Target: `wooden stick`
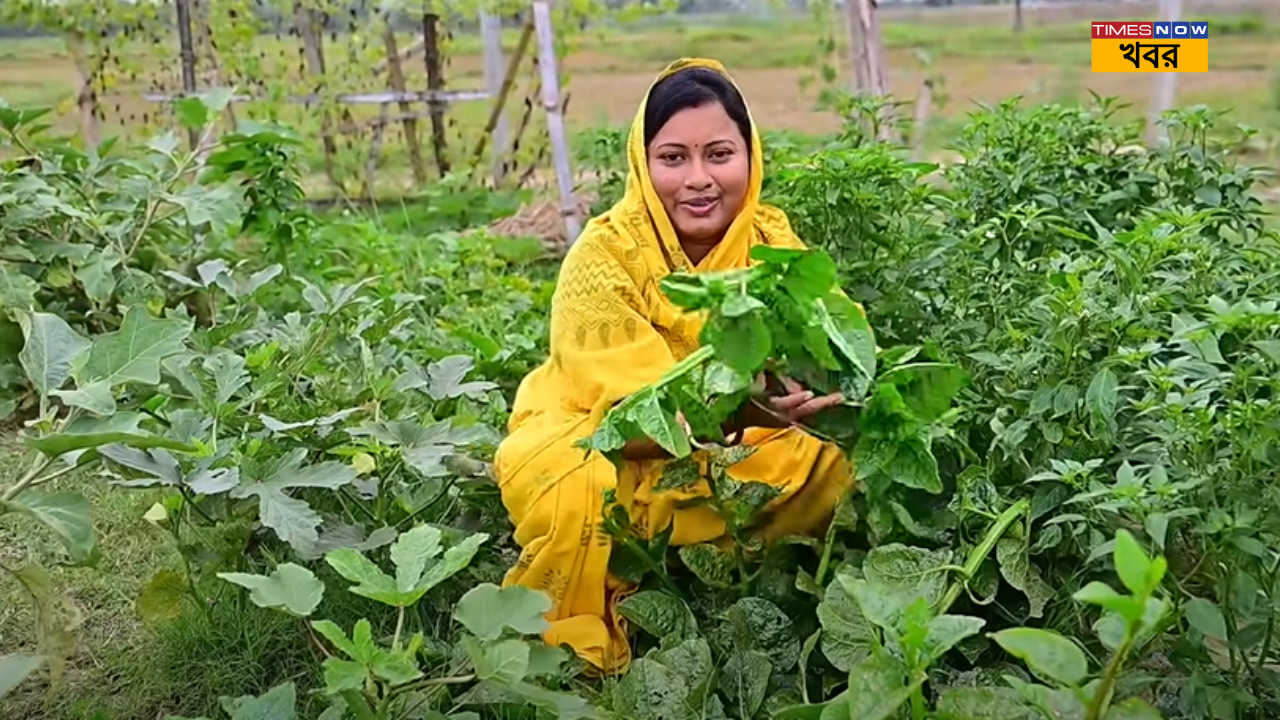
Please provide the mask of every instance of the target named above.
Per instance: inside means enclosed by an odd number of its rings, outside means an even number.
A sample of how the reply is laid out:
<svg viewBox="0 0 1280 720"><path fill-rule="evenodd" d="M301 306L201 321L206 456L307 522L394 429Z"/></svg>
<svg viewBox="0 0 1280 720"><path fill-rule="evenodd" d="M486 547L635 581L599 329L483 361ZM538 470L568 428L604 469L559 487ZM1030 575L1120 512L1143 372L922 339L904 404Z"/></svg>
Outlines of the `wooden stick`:
<svg viewBox="0 0 1280 720"><path fill-rule="evenodd" d="M295 23L303 45L305 61L310 74L319 80L322 86L325 82L325 72L323 52L319 35L316 31L314 24L315 19L313 10L304 7L300 1L295 6ZM337 150L333 137L329 109L322 106L320 119L325 169L326 175L336 188L342 188L335 171L334 160Z"/></svg>
<svg viewBox="0 0 1280 720"><path fill-rule="evenodd" d="M442 91L443 81L438 32L438 15L431 13L424 13L423 18L424 58L427 76L428 89L434 91ZM429 103L432 130L433 148L437 167L442 177L449 172L449 163L447 159L444 112L444 107L440 102L433 101Z"/></svg>
<svg viewBox="0 0 1280 720"><path fill-rule="evenodd" d="M564 119L561 109L559 84L550 6L548 0L533 0L534 23L539 45L539 63L542 79L542 97L547 116L547 123L561 199L561 213L565 220L568 246L572 246L581 231L581 222L573 189L573 182Z"/></svg>
<svg viewBox="0 0 1280 720"><path fill-rule="evenodd" d="M478 165L483 155L488 138L498 126L500 119L505 120L504 111L506 102L514 86L519 67L534 35L534 23L531 16L525 20L516 49L508 60L507 67L488 119L473 154L473 166ZM495 139L494 150L496 163L501 165L501 153L507 149L506 139L501 144ZM500 175L494 179L500 180Z"/></svg>
<svg viewBox="0 0 1280 720"><path fill-rule="evenodd" d="M96 98L92 88L92 73L89 67L85 38L79 31L71 31L64 36L70 54L77 72L77 104L80 115L80 130L86 147L95 148L99 145L100 139Z"/></svg>
<svg viewBox="0 0 1280 720"><path fill-rule="evenodd" d="M196 92L196 61L191 24L191 0L176 0L176 12L180 45L180 56L183 91L189 94ZM188 135L189 146L192 152L198 152L199 135L200 130L195 128L188 128Z"/></svg>
<svg viewBox="0 0 1280 720"><path fill-rule="evenodd" d="M501 18L482 8L479 16L483 47L484 72L486 89L495 99L496 118L493 111L480 140L481 149L489 135L493 138L494 157L490 164L494 183L500 183L503 175L502 153L508 145L510 134L509 119L503 111L508 90L507 78L510 74L509 70L504 74L505 62L503 56ZM522 47L518 53L523 55L523 47L528 45L527 37L530 32L521 33ZM475 158L478 163L480 154Z"/></svg>
<svg viewBox="0 0 1280 720"><path fill-rule="evenodd" d="M1155 73L1152 90L1151 103L1148 114L1146 133L1148 146L1153 147L1161 143L1165 138L1165 131L1159 124L1162 114L1173 107L1176 96L1176 88L1177 74L1172 72ZM1159 12L1161 21L1171 22L1179 20L1181 14L1181 0L1160 0Z"/></svg>
<svg viewBox="0 0 1280 720"><path fill-rule="evenodd" d="M427 178L419 141L417 120L408 115L411 108L410 103L403 99L397 104L404 115L403 126L414 178L418 185L425 185ZM386 26L384 32L384 43L387 55L387 65L391 86L397 91L404 93L407 89L402 67L398 54L396 36L388 15ZM375 142L380 146L382 138L383 126L379 125L378 134ZM387 113L387 106L383 104L381 114L384 118ZM377 158L370 153L372 158Z"/></svg>

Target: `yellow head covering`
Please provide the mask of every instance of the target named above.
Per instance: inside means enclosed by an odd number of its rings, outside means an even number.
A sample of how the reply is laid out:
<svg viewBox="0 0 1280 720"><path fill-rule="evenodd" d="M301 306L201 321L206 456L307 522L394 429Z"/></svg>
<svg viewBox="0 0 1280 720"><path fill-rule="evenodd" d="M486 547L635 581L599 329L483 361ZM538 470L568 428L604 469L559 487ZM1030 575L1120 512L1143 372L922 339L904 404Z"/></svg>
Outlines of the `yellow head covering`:
<svg viewBox="0 0 1280 720"><path fill-rule="evenodd" d="M685 271L710 267L744 267L747 263L749 250L755 236L763 177L763 149L755 120L747 109L752 136L746 139L750 144L750 177L743 205L721 241L695 268L679 244L675 231L653 186L648 167L644 119L650 95L658 83L682 70L698 67L713 70L738 88L722 64L714 60L697 58L684 58L671 63L653 82L640 104L631 126L627 144L629 171L626 193L619 206L626 207L641 203L652 217L662 249L672 270Z"/></svg>
<svg viewBox="0 0 1280 720"><path fill-rule="evenodd" d="M494 458L494 471L522 553L504 582L544 591L554 599L546 640L553 644L567 643L594 666L605 671L626 669L631 657L616 604L631 589L607 572L613 543L601 528L604 490L614 490L641 533L659 532L677 517L673 544L701 542L723 530L723 523L708 510L679 510L674 492L650 497L650 489L661 472L663 461L627 462L620 472L602 454L585 452L574 443L593 432L613 404L659 379L676 361L697 349L702 320L673 305L660 290L659 282L672 271L709 271L748 267L750 248L758 244L794 248L803 247L781 211L761 204L762 146L753 120L752 124L750 178L744 205L721 242L694 268L684 252L650 178L644 137L645 95L634 120L627 143L629 174L624 197L606 212L590 220L563 260L551 309L549 358L525 378L516 394L508 431ZM828 512L840 490L837 485L807 483L844 456L837 451L829 460L814 440L792 433L775 434L777 452L757 452L747 470L784 489L780 503L792 498L804 509L787 513L788 532L802 532ZM718 61L684 58L666 67L653 84L687 67L705 67L729 77Z"/></svg>

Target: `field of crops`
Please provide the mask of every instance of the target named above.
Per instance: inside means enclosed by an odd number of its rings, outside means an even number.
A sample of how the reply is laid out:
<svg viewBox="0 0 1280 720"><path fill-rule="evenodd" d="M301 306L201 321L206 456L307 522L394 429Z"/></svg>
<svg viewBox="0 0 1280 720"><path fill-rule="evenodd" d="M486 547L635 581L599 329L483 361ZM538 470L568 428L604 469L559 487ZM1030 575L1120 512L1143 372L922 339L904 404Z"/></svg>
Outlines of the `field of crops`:
<svg viewBox="0 0 1280 720"><path fill-rule="evenodd" d="M620 606L634 634L635 660L623 677L591 678L570 653L541 643L545 595L499 586L518 549L486 463L502 434L516 383L543 357L556 264L537 241L497 237L452 222L312 211L298 189L300 148L283 126L223 135L202 167L170 136L93 158L40 134L38 117L0 109L7 159L0 180L0 375L14 439L0 482L1 695L4 718L272 720L533 717L921 720L1268 718L1280 712L1276 622L1280 385L1280 237L1265 224L1256 171L1235 162L1223 119L1197 107L1171 118L1169 148L1135 151L1135 130L1102 108L1004 103L971 117L953 143L964 161L940 170L848 128L809 145L769 134L766 192L821 255L768 257L748 282L720 284L689 278L668 284L686 305L710 308L715 334L704 359L724 372L750 375L769 356L824 363L864 406L822 427L853 456L861 482L824 535L759 542L751 522L770 497L763 487L733 481L734 452L712 449L713 506L732 532L728 546L667 547L668 534L637 535L625 513L600 518L614 540L613 572L643 585ZM690 450L671 415L690 400L653 390L647 419L624 407L593 440L606 453L638 430L683 454ZM837 280L871 320L817 340L802 325ZM618 191L616 167L598 167L602 204ZM210 112L192 99L178 115L198 127ZM478 195L466 225L483 225L485 209ZM799 304L779 315L779 291Z"/></svg>
<svg viewBox="0 0 1280 720"><path fill-rule="evenodd" d="M1258 720L1280 716L1280 488L1280 234L1271 215L1276 181L1248 163L1270 163L1280 117L1273 16L1252 9L1223 27L1214 74L1180 78L1183 109L1169 119L1169 146L1143 150L1138 108L1083 104L1082 53L1074 24L1033 24L1011 42L1005 26L887 23L890 61L903 96L934 70L913 58L930 53L954 101L930 121L924 152L868 140L859 124L814 111L795 80L815 64L818 26L655 29L628 42L583 40L569 60L579 170L598 211L618 197L625 177L619 128L671 48L726 59L766 131L766 200L783 208L815 253L773 253L738 278L670 277L663 286L680 305L710 312L705 348L680 374L618 406L589 444L610 455L629 437L646 435L678 456L660 489L683 491L694 458L708 460L709 507L726 521L727 543L671 547L671 527L647 534L612 505L599 518L613 542L611 572L641 588L622 603L635 657L626 675L595 678L571 652L544 644L546 595L500 585L520 552L489 466L520 380L546 356L549 308L560 260L540 239L492 229L528 197L450 177L400 204L327 208L307 201L320 159L313 125L248 124L196 158L182 139L208 129L216 97L177 103L173 133L148 138L138 124L105 155L87 155L58 135L75 117L17 109L66 100L70 62L44 38L0 48L0 190L0 720L476 720L494 718L636 720ZM824 534L762 541L756 531L772 489L733 479L738 450L692 445L675 412L705 432L772 361L857 398L861 407L824 418L816 430L848 451L860 480ZM1090 77L1089 87L1145 103L1146 80ZM459 38L456 78L475 80L479 54ZM865 306L870 327L854 322L832 288ZM1029 98L974 108L1030 88Z"/></svg>

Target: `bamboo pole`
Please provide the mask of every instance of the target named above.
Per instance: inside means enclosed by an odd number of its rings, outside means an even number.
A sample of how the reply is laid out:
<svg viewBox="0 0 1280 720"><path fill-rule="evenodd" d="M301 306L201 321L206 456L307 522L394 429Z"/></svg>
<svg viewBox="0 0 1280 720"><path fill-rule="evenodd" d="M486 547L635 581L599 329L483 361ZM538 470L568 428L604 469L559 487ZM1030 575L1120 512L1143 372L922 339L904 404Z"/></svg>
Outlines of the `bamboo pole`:
<svg viewBox="0 0 1280 720"><path fill-rule="evenodd" d="M321 85L325 84L325 72L323 51L319 34L316 32L314 11L299 2L294 4L294 19L300 39L303 44L304 58L310 75L318 79ZM322 96L321 101L322 105L320 118L325 170L327 177L334 186L339 189L343 187L337 177L334 165L334 157L338 151L333 137L331 117L328 107L323 107L326 101Z"/></svg>
<svg viewBox="0 0 1280 720"><path fill-rule="evenodd" d="M417 120L410 115L411 107L409 102L401 100L398 105L404 117L402 123L414 178L417 184L421 186L428 182L419 141ZM387 55L387 66L390 83L393 89L399 92L406 92L407 88L397 48L397 39L388 14L384 34L384 43ZM380 127L377 142L380 147L382 135ZM385 116L387 105L382 105L382 115Z"/></svg>
<svg viewBox="0 0 1280 720"><path fill-rule="evenodd" d="M500 123L506 123L507 119L504 112L507 101L515 84L520 65L527 52L534 33L534 20L530 17L525 20L515 51L508 60L501 85L498 89L484 130L481 134L473 155L473 165L478 165L483 155L488 140L491 134L495 136L493 152L496 165L500 168L504 166L502 154L510 149L510 128L507 128L506 137L500 142L495 131ZM500 182L501 178L496 176L495 180Z"/></svg>
<svg viewBox="0 0 1280 720"><path fill-rule="evenodd" d="M80 132L87 148L97 148L100 142L100 133L97 112L97 102L93 87L93 74L89 64L86 36L76 30L65 34L65 40L77 74L76 83L77 105L80 116Z"/></svg>
<svg viewBox="0 0 1280 720"><path fill-rule="evenodd" d="M1162 114L1173 107L1176 96L1177 72L1165 72L1155 73L1147 122L1147 143L1151 148L1166 140L1164 131L1159 124ZM1161 21L1170 22L1180 20L1182 0L1160 0L1159 12Z"/></svg>
<svg viewBox="0 0 1280 720"><path fill-rule="evenodd" d="M561 213L565 220L568 246L572 246L581 231L581 222L573 189L572 175L564 119L562 115L552 19L548 0L533 0L533 11L535 27L539 48L539 61L542 83L542 98L547 117L548 130L561 198Z"/></svg>
<svg viewBox="0 0 1280 720"><path fill-rule="evenodd" d="M176 0L176 15L180 47L180 57L183 92L189 95L196 93L196 61L192 31L191 0ZM199 129L189 127L187 131L190 150L194 152L198 152L199 134Z"/></svg>
<svg viewBox="0 0 1280 720"><path fill-rule="evenodd" d="M479 20L483 44L484 73L486 89L494 100L493 109L481 139L481 153L485 137L492 135L493 155L491 171L495 185L502 183L504 166L501 155L506 149L510 140L510 126L509 119L503 110L509 86L508 79L512 71L506 65L503 55L501 18L481 8ZM527 46L529 32L524 32L521 37L522 45ZM523 48L518 53L523 56Z"/></svg>
<svg viewBox="0 0 1280 720"><path fill-rule="evenodd" d="M423 17L424 59L429 91L439 91L443 90L443 78L438 29L439 16L433 13L424 13ZM437 101L430 101L429 105L433 147L437 167L442 177L450 171L446 150L447 143L445 133L444 104Z"/></svg>

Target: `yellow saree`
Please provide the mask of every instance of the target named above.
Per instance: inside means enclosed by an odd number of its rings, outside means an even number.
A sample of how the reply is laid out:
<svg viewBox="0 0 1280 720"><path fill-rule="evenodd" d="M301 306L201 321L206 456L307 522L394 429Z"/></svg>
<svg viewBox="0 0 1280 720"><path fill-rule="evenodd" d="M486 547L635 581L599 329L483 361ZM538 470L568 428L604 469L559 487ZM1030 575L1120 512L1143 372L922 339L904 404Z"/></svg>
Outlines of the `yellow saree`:
<svg viewBox="0 0 1280 720"><path fill-rule="evenodd" d="M645 107L643 100L632 124L627 145L629 174L624 197L607 212L590 221L563 261L551 309L549 358L523 380L516 395L507 435L495 454L494 471L522 553L503 583L546 591L554 601L545 640L552 645L567 644L601 673L624 672L631 660L630 644L615 605L633 590L607 572L612 540L601 527L602 491L612 487L637 526L654 533L673 523L672 546L716 541L726 534L724 523L708 507L677 509L681 500L708 489L705 482L686 492L652 492L665 460L628 461L621 471L597 452L589 456L573 443L592 433L612 405L656 380L673 364L697 348L701 321L670 303L659 289L659 280L673 271L712 271L749 266L751 246L803 247L782 211L760 203L763 165L761 141L752 119L750 178L745 204L721 242L695 267L685 255L648 175L643 126ZM827 522L854 477L844 452L799 430L750 428L742 439L757 450L730 472L739 479L770 483L782 492L767 510L768 524L759 531L764 539L814 532ZM683 68L697 65L728 75L718 61L684 58L664 69L655 82Z"/></svg>

